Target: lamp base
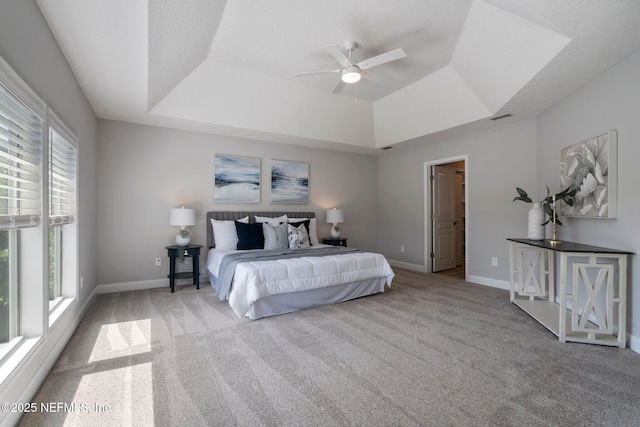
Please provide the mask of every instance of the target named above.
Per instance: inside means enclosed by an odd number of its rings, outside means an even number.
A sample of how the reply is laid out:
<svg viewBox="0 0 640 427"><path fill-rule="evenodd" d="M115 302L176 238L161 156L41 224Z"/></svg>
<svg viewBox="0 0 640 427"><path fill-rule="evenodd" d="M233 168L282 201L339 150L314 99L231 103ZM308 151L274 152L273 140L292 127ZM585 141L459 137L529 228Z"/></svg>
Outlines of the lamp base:
<svg viewBox="0 0 640 427"><path fill-rule="evenodd" d="M333 226L330 231L330 237L333 239L339 239L340 235L341 228L337 224Z"/></svg>
<svg viewBox="0 0 640 427"><path fill-rule="evenodd" d="M187 246L190 244L191 240L190 232L187 230L182 230L177 234L176 239L176 245L179 246Z"/></svg>

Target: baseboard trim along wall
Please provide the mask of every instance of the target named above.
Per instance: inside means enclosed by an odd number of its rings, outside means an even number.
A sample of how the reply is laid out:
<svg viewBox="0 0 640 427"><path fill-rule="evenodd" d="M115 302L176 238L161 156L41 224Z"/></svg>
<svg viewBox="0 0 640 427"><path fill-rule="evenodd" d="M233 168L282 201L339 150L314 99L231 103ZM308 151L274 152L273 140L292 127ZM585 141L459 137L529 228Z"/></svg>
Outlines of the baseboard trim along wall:
<svg viewBox="0 0 640 427"><path fill-rule="evenodd" d="M637 353L640 353L640 336L630 335L630 337L628 341L629 345L629 348L633 351Z"/></svg>
<svg viewBox="0 0 640 427"><path fill-rule="evenodd" d="M43 357L44 361L38 366L33 375L29 378L28 382L19 395L20 397L14 402L32 402L36 394L50 373L52 369L76 330L96 294L95 288L87 298L73 319L68 319L63 315L60 324L56 327L60 328L57 333L49 335L48 339L52 340L50 349L46 355L40 355L32 356L30 361L27 365L33 364L33 359ZM8 414L4 419L0 419L0 425L10 425L17 424L22 414L19 412L13 412ZM18 376L19 377L29 376L30 366L24 366ZM13 381L20 382L20 378ZM46 351L44 348L39 351Z"/></svg>
<svg viewBox="0 0 640 427"><path fill-rule="evenodd" d="M138 281L127 282L108 284L103 284L95 286L98 294L132 291L164 287L169 288L169 278L164 278L162 279L157 279ZM204 284L208 285L209 277L205 275L200 275L200 287ZM177 281L176 282L176 286L192 283L192 279L182 279Z"/></svg>
<svg viewBox="0 0 640 427"><path fill-rule="evenodd" d="M467 281L472 283L490 287L497 288L505 290L510 290L510 282L502 280L472 275L467 275Z"/></svg>
<svg viewBox="0 0 640 427"><path fill-rule="evenodd" d="M425 267L424 266L405 262L388 259L387 260L388 262L391 267L396 267L405 269L413 271L425 273L426 271Z"/></svg>

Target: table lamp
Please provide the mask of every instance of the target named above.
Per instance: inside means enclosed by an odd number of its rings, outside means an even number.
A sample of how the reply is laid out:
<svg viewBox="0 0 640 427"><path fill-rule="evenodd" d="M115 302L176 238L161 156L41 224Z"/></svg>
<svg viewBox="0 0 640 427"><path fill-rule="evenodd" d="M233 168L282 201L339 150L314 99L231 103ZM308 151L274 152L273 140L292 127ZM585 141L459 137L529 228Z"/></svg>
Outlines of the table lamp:
<svg viewBox="0 0 640 427"><path fill-rule="evenodd" d="M186 209L183 207L179 208L171 209L170 218L170 225L175 226L180 226L180 230L176 237L176 245L181 246L188 246L191 241L190 231L185 227L195 225L195 221L196 217L194 209Z"/></svg>
<svg viewBox="0 0 640 427"><path fill-rule="evenodd" d="M333 227L331 228L330 235L331 239L337 239L340 237L340 233L341 227L337 224L344 222L343 211L339 209L334 208L326 211L326 223L333 223Z"/></svg>

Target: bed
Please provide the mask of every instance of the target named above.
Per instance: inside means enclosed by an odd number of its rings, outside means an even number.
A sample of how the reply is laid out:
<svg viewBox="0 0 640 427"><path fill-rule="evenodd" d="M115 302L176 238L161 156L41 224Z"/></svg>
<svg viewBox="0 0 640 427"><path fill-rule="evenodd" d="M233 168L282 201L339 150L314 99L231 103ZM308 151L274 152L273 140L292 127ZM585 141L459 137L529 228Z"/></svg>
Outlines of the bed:
<svg viewBox="0 0 640 427"><path fill-rule="evenodd" d="M238 317L254 319L342 302L361 297L384 292L385 285L390 287L394 274L385 258L380 254L349 248L324 245L318 241L314 212L259 212L213 211L207 213L207 245L209 249L205 266L211 285L220 299L228 302ZM265 236L279 225L285 227L288 222L302 230L303 223L311 244L309 249L292 249L272 246L262 249L246 246L247 239L244 230L251 229L255 233L258 227L264 227ZM235 238L242 250L234 248L233 233L235 226L240 236ZM274 240L266 238L264 244L273 245ZM267 222L271 227L257 224Z"/></svg>

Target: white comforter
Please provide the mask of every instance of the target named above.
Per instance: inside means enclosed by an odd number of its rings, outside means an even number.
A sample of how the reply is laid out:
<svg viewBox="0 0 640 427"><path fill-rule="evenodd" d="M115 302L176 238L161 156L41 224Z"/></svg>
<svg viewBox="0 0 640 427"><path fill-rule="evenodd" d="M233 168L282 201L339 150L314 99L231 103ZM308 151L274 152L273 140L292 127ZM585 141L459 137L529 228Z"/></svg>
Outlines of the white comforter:
<svg viewBox="0 0 640 427"><path fill-rule="evenodd" d="M383 255L369 252L357 252L353 253L331 256L295 258L269 261L244 262L237 265L231 293L229 299L229 304L237 315L242 318L246 315L255 301L270 295L302 291L332 286L369 279L385 277L387 286L391 286L394 274ZM221 260L225 255L236 251L210 249L207 259L207 271L217 278Z"/></svg>

